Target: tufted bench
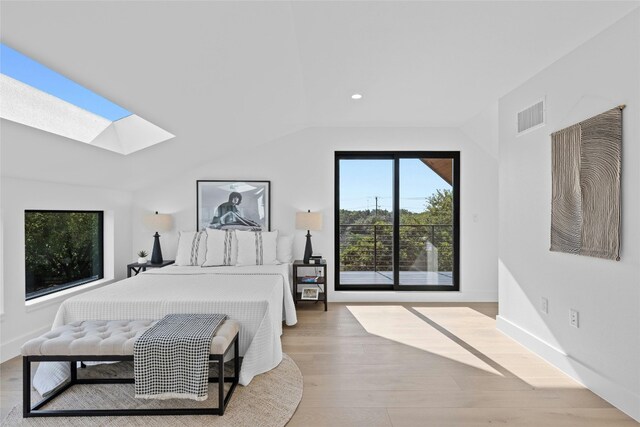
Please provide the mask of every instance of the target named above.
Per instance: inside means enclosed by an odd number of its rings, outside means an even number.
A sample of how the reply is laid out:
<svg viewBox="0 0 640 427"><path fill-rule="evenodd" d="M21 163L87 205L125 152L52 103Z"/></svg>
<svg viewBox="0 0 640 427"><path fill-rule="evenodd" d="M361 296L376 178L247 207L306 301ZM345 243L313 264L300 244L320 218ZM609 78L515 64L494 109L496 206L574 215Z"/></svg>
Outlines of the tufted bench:
<svg viewBox="0 0 640 427"><path fill-rule="evenodd" d="M238 342L239 322L227 319L217 330L211 343L209 360L218 364L218 377L209 377L209 382L218 382L218 408L130 409L41 410L41 408L74 384L119 383L134 383L134 378L77 379L77 363L88 361L100 362L133 361L133 349L135 341L148 329L154 325L157 321L145 320L91 320L74 322L54 329L25 343L21 349L23 360L23 417L44 416L68 416L135 415L172 415L215 414L222 415L238 383L239 377L239 346ZM31 362L70 362L70 377L68 382L39 402L31 406ZM234 377L224 377L224 359L233 345L234 351ZM224 382L231 383L229 391L224 395Z"/></svg>

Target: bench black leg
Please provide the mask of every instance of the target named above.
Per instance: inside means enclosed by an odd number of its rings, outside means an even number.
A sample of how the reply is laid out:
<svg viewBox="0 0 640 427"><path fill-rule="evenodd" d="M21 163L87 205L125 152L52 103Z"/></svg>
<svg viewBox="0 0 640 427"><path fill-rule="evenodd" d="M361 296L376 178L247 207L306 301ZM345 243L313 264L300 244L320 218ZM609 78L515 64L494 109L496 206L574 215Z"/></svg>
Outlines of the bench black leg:
<svg viewBox="0 0 640 427"><path fill-rule="evenodd" d="M234 385L239 383L240 360L239 351L239 339L236 339L234 343Z"/></svg>
<svg viewBox="0 0 640 427"><path fill-rule="evenodd" d="M75 361L71 361L70 364L70 380L73 384L74 383L77 381L77 362Z"/></svg>
<svg viewBox="0 0 640 427"><path fill-rule="evenodd" d="M239 382L240 361L239 350L239 341L237 338L234 342L234 373L233 377L224 377L225 381L229 381L231 383L225 399L224 398L223 413L230 400Z"/></svg>
<svg viewBox="0 0 640 427"><path fill-rule="evenodd" d="M71 373L70 380L52 392L48 397L44 398L32 406L31 403L31 369L32 357L28 356L23 356L23 418L38 416L43 412L39 409L61 394L77 382L77 372L74 361L70 363Z"/></svg>
<svg viewBox="0 0 640 427"><path fill-rule="evenodd" d="M219 400L218 405L220 411L219 414L220 416L224 415L225 406L224 385L225 384L224 379L224 355L220 355L218 359L218 388L219 388L218 392L218 396Z"/></svg>
<svg viewBox="0 0 640 427"><path fill-rule="evenodd" d="M31 363L28 357L23 356L23 417L28 417L31 411Z"/></svg>

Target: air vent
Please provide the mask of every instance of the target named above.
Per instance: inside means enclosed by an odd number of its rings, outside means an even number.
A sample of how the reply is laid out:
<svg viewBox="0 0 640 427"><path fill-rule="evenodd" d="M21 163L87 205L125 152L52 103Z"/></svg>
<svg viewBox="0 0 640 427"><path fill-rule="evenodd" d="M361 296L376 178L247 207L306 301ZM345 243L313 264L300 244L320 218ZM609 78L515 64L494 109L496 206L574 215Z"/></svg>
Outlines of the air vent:
<svg viewBox="0 0 640 427"><path fill-rule="evenodd" d="M541 101L529 107L524 110L519 112L517 116L518 134L522 134L533 129L540 127L544 124L545 117L544 100Z"/></svg>

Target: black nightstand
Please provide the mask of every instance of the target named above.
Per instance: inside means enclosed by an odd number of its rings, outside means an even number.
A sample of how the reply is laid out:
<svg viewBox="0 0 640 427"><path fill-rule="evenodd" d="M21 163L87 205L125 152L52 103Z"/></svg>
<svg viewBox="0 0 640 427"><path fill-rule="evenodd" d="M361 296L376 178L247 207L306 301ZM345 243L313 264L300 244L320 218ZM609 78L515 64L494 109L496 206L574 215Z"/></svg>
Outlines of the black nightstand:
<svg viewBox="0 0 640 427"><path fill-rule="evenodd" d="M132 271L135 273L134 276L138 274L142 271L146 271L148 267L149 268L161 268L174 263L176 260L165 260L160 264L153 264L150 262L144 263L146 264L132 263L127 265L127 276L128 278L132 276Z"/></svg>
<svg viewBox="0 0 640 427"><path fill-rule="evenodd" d="M327 289L327 264L306 264L301 260L295 260L293 264L293 290L294 302L296 306L300 301L305 302L311 302L324 301L324 311L327 311L328 296ZM299 286L319 287L318 300L302 299L302 292L298 291ZM313 281L307 281L303 280L305 276L299 276L298 269L302 268L306 271L317 271L320 273L318 278Z"/></svg>

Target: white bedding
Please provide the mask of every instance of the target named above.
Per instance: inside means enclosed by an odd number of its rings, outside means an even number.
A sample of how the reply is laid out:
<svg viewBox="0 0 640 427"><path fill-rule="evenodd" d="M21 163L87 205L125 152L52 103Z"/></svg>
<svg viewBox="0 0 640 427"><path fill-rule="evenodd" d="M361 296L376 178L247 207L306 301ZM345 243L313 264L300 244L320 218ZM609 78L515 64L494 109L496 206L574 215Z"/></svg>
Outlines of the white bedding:
<svg viewBox="0 0 640 427"><path fill-rule="evenodd" d="M275 265L231 267L168 266L161 269L151 269L134 277L70 298L61 304L53 324L53 328L79 320L126 320L159 319L170 313L221 313L242 323L239 339L240 355L244 357L240 377L240 384L248 385L254 376L275 368L282 359L281 337L283 319L287 325L294 325L297 321L290 285L290 264ZM54 363L42 363L37 370L33 384L41 394L50 391L66 380L69 374L68 364Z"/></svg>

